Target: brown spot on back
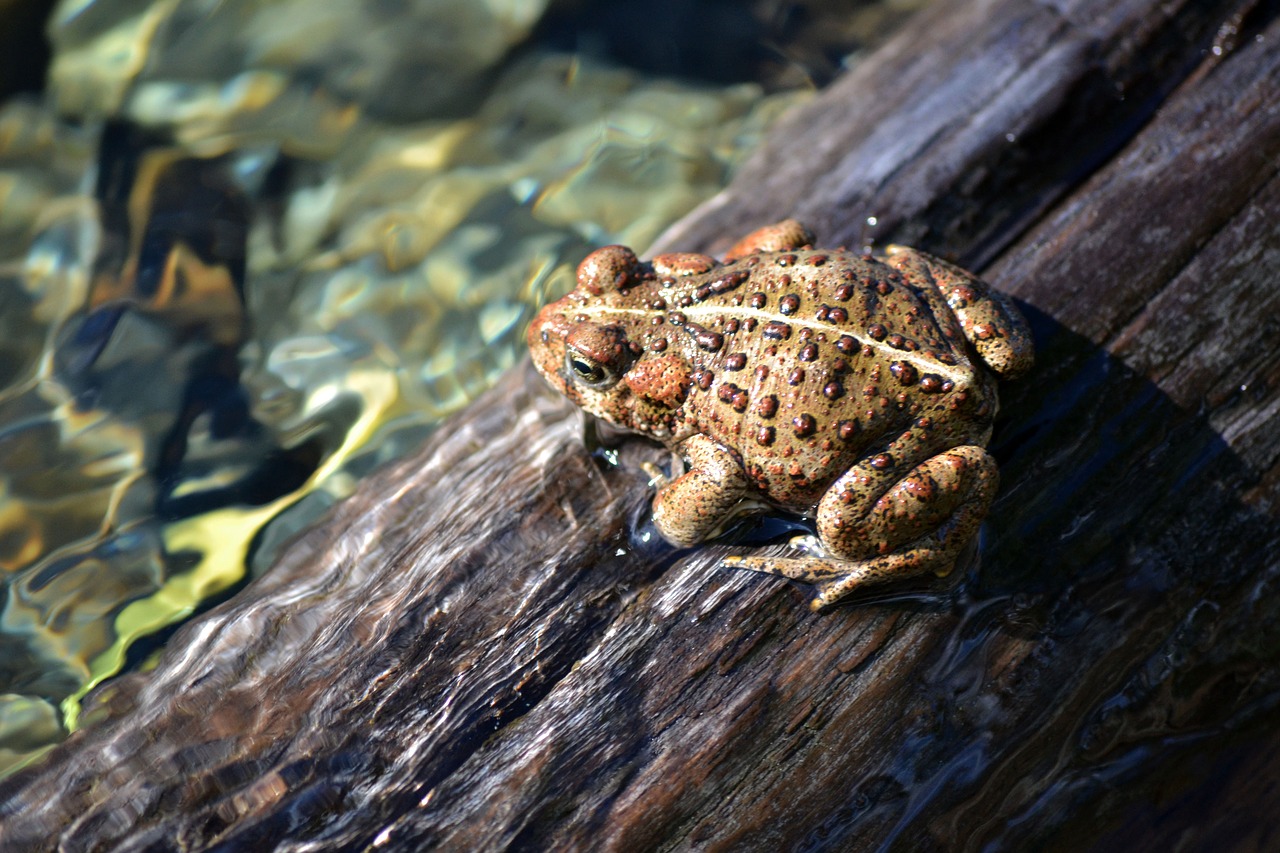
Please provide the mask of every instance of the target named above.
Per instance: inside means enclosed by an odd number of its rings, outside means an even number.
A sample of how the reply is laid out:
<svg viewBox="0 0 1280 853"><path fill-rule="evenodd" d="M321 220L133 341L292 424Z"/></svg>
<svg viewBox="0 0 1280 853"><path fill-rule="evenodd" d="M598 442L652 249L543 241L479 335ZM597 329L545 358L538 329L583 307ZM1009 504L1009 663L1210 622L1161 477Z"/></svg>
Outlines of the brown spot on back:
<svg viewBox="0 0 1280 853"><path fill-rule="evenodd" d="M740 387L732 383L724 383L718 388L717 395L722 402L728 403L732 403L736 395L743 391Z"/></svg>
<svg viewBox="0 0 1280 853"><path fill-rule="evenodd" d="M721 349L724 339L722 334L711 331L696 323L685 323L684 328L692 336L695 343L699 348L709 352L715 352Z"/></svg>
<svg viewBox="0 0 1280 853"><path fill-rule="evenodd" d="M890 373L904 385L909 386L915 383L918 377L918 373L915 367L909 363L901 361L895 361L890 366Z"/></svg>
<svg viewBox="0 0 1280 853"><path fill-rule="evenodd" d="M711 291L718 294L727 292L738 287L746 281L749 277L749 272L745 270L736 270L711 281L708 286Z"/></svg>
<svg viewBox="0 0 1280 853"><path fill-rule="evenodd" d="M786 323L778 321L771 321L763 327L762 334L768 338L778 340L787 340L791 335L791 326Z"/></svg>
<svg viewBox="0 0 1280 853"><path fill-rule="evenodd" d="M816 429L816 420L811 414L803 413L793 418L792 422L797 436L802 438L812 435Z"/></svg>

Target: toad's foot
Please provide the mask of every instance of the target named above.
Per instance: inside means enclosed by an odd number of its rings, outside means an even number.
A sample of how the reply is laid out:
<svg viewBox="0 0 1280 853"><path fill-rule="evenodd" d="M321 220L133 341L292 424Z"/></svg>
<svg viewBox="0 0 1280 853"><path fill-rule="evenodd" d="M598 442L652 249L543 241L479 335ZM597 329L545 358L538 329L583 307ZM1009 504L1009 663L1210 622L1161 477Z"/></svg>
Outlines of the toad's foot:
<svg viewBox="0 0 1280 853"><path fill-rule="evenodd" d="M966 445L952 448L917 465L885 490L866 488L878 475L893 476L893 468L877 468L868 461L854 466L837 480L820 501L817 516L818 537L799 537L790 543L802 554L790 558L736 557L725 559L722 565L769 573L816 585L818 592L811 609L820 610L858 589L892 579L949 574L966 545L973 539L992 499L999 478L994 461L982 447ZM895 446L885 456L891 458L900 455Z"/></svg>
<svg viewBox="0 0 1280 853"><path fill-rule="evenodd" d="M873 586L888 580L899 580L931 573L939 577L946 576L954 567L955 555L950 551L924 545L862 560L843 560L827 556L815 537L801 536L790 542L806 555L795 557L735 556L724 557L720 566L779 575L795 581L812 584L817 588L817 594L809 605L815 613L840 600L855 590Z"/></svg>

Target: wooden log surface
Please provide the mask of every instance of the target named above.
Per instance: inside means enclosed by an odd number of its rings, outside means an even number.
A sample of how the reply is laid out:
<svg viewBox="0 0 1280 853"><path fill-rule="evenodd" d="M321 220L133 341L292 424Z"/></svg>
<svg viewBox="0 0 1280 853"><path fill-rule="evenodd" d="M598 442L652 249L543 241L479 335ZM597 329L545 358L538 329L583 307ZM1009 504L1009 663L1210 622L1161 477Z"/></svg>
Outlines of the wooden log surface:
<svg viewBox="0 0 1280 853"><path fill-rule="evenodd" d="M668 232L664 248L717 249L755 225L794 213L829 243L909 242L976 267L1025 306L1038 340L1038 368L1004 388L994 444L1004 480L976 561L943 584L882 594L815 617L798 591L778 579L714 569L729 543L678 554L651 539L641 460L661 458L651 447L630 442L613 468L586 454L574 414L522 365L411 458L382 470L289 548L270 573L175 635L156 670L100 690L88 725L39 764L0 784L0 844L4 849L351 848L1044 849L1105 848L1264 849L1277 843L1280 523L1280 12L1272 2L943 2L779 127L726 193Z"/></svg>

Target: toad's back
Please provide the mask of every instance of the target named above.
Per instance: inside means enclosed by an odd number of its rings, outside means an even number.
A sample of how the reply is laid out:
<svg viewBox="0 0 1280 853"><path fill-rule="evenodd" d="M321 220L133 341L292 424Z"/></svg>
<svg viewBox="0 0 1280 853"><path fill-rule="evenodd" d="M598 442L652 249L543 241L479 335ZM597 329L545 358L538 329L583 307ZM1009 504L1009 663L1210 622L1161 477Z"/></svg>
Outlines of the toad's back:
<svg viewBox="0 0 1280 853"><path fill-rule="evenodd" d="M932 425L952 422L958 414L990 418L990 411L957 412L970 407L969 387L983 381L968 362L960 327L933 281L910 281L899 270L871 258L841 251L801 250L753 255L705 273L652 280L650 309L665 304L662 323L649 322L643 334L647 350L677 349L691 366L691 385L682 409L680 434L703 433L740 453L752 487L774 503L803 512L811 509L829 485L854 462L884 449L890 442L917 428L920 444L945 443L949 436ZM974 409L989 410L978 393ZM946 408L948 417L934 417Z"/></svg>

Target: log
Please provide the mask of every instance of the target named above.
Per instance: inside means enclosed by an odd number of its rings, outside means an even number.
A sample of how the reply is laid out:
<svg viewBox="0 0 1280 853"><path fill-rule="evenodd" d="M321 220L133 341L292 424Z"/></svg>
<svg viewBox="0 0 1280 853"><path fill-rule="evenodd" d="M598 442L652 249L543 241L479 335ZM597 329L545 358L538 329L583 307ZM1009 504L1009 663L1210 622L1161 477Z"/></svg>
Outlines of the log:
<svg viewBox="0 0 1280 853"><path fill-rule="evenodd" d="M5 848L444 849L904 849L1261 848L1275 845L1280 683L1280 428L1280 225L1280 9L1262 2L993 2L933 6L892 42L783 123L726 192L667 233L662 248L717 249L755 225L795 213L831 244L911 243L975 267L1023 304L1038 341L1038 368L1005 388L993 446L1004 479L976 560L943 583L876 594L815 617L783 580L713 568L738 542L675 553L652 538L642 461L661 457L640 441L622 445L617 467L587 453L573 413L522 364L412 457L382 470L291 546L267 575L175 635L156 669L101 688L84 728L39 763L0 784L0 841Z"/></svg>

